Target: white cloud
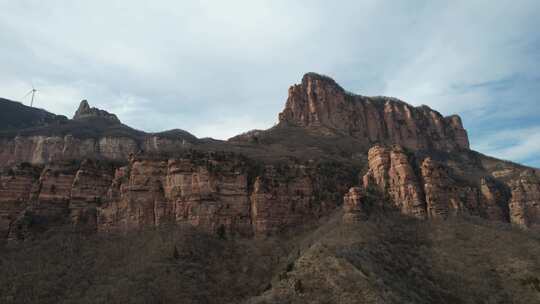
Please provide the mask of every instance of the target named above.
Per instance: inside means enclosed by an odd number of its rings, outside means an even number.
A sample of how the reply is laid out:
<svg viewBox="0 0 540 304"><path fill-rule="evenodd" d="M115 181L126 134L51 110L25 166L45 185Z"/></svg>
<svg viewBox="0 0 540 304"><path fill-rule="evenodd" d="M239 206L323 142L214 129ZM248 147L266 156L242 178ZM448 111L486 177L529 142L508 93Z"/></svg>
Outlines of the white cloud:
<svg viewBox="0 0 540 304"><path fill-rule="evenodd" d="M502 159L518 161L540 161L540 126L535 126L536 127L510 129L499 131L485 137L473 146L475 148L488 154Z"/></svg>

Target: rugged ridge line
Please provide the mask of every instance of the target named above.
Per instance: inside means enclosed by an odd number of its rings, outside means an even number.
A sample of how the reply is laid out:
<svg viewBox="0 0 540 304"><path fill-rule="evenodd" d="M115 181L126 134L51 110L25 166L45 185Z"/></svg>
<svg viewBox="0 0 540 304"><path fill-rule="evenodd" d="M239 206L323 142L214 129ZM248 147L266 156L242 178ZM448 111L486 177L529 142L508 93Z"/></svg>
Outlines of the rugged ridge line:
<svg viewBox="0 0 540 304"><path fill-rule="evenodd" d="M159 153L179 151L191 148L198 141L196 137L183 130L172 130L159 133L147 133L135 130L121 123L117 116L106 111L90 106L87 101L83 99L72 120L67 119L55 124L47 123L31 128L24 128L16 132L11 131L4 134L0 133L0 166L8 166L23 162L35 164L45 164L58 161L90 158L120 161L126 161L131 154L142 153ZM32 108L22 106L29 112ZM0 101L0 107L5 106Z"/></svg>
<svg viewBox="0 0 540 304"><path fill-rule="evenodd" d="M398 99L386 97L367 97L348 93L331 78L313 73L308 73L303 78L301 83L290 87L285 109L279 115L280 123L291 124L307 128L319 128L343 133L364 141L367 146L377 143L384 144L398 144L411 149L434 149L448 151L463 149L469 149L469 142L466 130L463 127L460 117L456 115L445 117L426 106L414 107Z"/></svg>

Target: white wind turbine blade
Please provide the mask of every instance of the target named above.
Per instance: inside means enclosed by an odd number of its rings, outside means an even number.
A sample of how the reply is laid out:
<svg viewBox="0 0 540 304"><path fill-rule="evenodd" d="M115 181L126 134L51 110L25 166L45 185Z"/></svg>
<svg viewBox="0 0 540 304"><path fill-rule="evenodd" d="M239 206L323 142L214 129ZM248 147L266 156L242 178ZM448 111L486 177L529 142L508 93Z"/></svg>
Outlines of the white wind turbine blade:
<svg viewBox="0 0 540 304"><path fill-rule="evenodd" d="M29 96L27 95L30 95L33 91L34 90L30 90L29 92L24 95L21 99L23 102L25 98Z"/></svg>

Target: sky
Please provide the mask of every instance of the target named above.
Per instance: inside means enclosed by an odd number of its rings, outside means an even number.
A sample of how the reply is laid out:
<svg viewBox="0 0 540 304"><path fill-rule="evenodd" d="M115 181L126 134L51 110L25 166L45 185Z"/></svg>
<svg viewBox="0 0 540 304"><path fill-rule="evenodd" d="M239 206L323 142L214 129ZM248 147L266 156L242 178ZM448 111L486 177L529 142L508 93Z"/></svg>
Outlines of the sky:
<svg viewBox="0 0 540 304"><path fill-rule="evenodd" d="M34 105L71 118L81 99L87 99L90 104L116 114L127 125L150 132L179 128L187 130L199 137L227 138L252 129L267 129L277 122L277 115L283 108L289 86L300 81L305 72L315 72L331 76L347 90L361 95L383 95L396 97L414 105L426 104L445 115L460 114L469 133L472 148L488 155L540 167L540 20L540 0L396 1L367 0L335 1L311 0L180 1L104 0L0 0L0 96L28 103L23 97L34 85L39 91Z"/></svg>

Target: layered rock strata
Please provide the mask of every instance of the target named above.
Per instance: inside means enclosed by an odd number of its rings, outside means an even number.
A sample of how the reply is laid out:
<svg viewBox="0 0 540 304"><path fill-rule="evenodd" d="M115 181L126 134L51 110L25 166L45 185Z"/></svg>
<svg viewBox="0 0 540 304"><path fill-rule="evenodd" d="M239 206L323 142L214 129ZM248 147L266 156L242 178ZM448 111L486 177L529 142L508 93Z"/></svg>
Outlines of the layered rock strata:
<svg viewBox="0 0 540 304"><path fill-rule="evenodd" d="M344 209L343 221L347 223L354 223L362 221L368 218L369 214L366 197L364 192L361 187L352 187L349 191L344 198L343 211Z"/></svg>
<svg viewBox="0 0 540 304"><path fill-rule="evenodd" d="M449 151L469 148L468 136L459 117L455 115L446 117L426 106L414 107L398 99L385 97L367 97L348 93L330 78L312 73L308 73L303 78L301 84L292 86L289 90L289 94L284 111L278 115L281 123L291 124L307 128L325 128L334 130L364 141L366 146L376 143L389 144L398 144L410 149L435 149Z"/></svg>
<svg viewBox="0 0 540 304"><path fill-rule="evenodd" d="M540 178L535 174L529 170L525 170L518 179L510 182L511 196L511 200L509 206L510 218L513 223L522 227L540 227Z"/></svg>
<svg viewBox="0 0 540 304"><path fill-rule="evenodd" d="M368 152L369 168L363 179L363 189L352 188L344 199L345 218L355 218L358 210L362 210L364 196L360 195L363 191L370 191L375 192L378 198L378 208L383 209L394 209L404 214L419 218L440 219L466 214L478 216L495 221L508 222L525 228L538 226L540 218L540 182L537 175L529 170L522 171L520 178L503 181L498 180L492 176L483 176L475 184L463 179L448 166L441 162L436 161L430 156L417 159L413 153L406 151L402 146L375 146Z"/></svg>
<svg viewBox="0 0 540 304"><path fill-rule="evenodd" d="M46 229L52 226L70 224L79 229L104 232L125 232L159 225L185 223L212 233L218 231L226 235L258 236L272 234L313 221L331 212L340 204L339 197L352 184L352 180L347 182L348 174L340 175L344 171L338 168L322 179L319 167L294 164L283 166L268 165L263 167L235 157L222 157L214 158L205 156L181 158L142 158L132 157L127 166L119 166L105 162L86 160L79 164L70 162L52 163L42 168L28 165L23 169L2 172L0 190L0 231L6 238L25 238L35 229Z"/></svg>

